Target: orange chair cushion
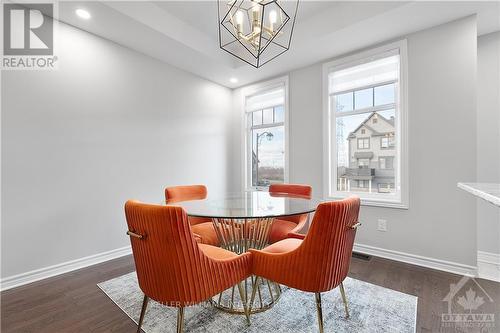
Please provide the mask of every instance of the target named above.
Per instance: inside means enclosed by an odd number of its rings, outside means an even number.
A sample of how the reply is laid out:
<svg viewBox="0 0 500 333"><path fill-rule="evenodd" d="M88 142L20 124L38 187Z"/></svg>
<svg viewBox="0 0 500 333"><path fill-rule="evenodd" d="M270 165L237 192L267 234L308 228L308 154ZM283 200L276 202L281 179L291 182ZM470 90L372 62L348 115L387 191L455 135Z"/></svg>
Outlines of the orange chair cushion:
<svg viewBox="0 0 500 333"><path fill-rule="evenodd" d="M190 216L189 218L188 216L188 220L191 226L203 223L210 222L211 224L211 220L210 218L198 217L194 217Z"/></svg>
<svg viewBox="0 0 500 333"><path fill-rule="evenodd" d="M269 186L269 191L270 193L283 194L296 195L300 196L311 197L312 191L312 187L308 185L296 184L273 184Z"/></svg>
<svg viewBox="0 0 500 333"><path fill-rule="evenodd" d="M212 222L206 222L198 224L194 225L191 225L191 229L194 234L196 234L201 237L201 243L215 246L219 246L219 241L215 230Z"/></svg>
<svg viewBox="0 0 500 333"><path fill-rule="evenodd" d="M294 250L300 246L302 242L302 240L293 238L288 238L283 240L282 240L275 243L266 247L262 251L269 253L282 253L289 252Z"/></svg>
<svg viewBox="0 0 500 333"><path fill-rule="evenodd" d="M166 200L171 203L194 200L201 200L207 198L207 190L206 186L202 185L189 185L187 186L181 186L167 187L165 190L165 196Z"/></svg>
<svg viewBox="0 0 500 333"><path fill-rule="evenodd" d="M287 238L289 233L297 226L297 223L295 223L291 221L279 219L275 219L271 227L271 230L269 236L269 243L274 243Z"/></svg>
<svg viewBox="0 0 500 333"><path fill-rule="evenodd" d="M224 259L233 258L238 256L236 253L226 250L222 248L205 244L198 244L198 245L200 249L204 254L212 259L222 260Z"/></svg>

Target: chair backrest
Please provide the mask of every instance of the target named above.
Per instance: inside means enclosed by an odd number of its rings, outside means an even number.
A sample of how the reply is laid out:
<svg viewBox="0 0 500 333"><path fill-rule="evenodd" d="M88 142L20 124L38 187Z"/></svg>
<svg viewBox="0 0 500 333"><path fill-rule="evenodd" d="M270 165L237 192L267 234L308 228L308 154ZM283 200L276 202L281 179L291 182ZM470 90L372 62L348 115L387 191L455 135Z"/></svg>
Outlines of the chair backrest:
<svg viewBox="0 0 500 333"><path fill-rule="evenodd" d="M206 199L207 195L207 189L205 185L188 185L184 186L179 186L169 187L165 188L165 198L167 203L175 203L185 201L197 200L201 200ZM195 225L211 221L211 219L204 218L200 217L189 217L189 221L190 225Z"/></svg>
<svg viewBox="0 0 500 333"><path fill-rule="evenodd" d="M298 249L296 254L300 259L307 266L304 270L301 284L306 284L300 289L316 292L327 291L334 288L343 281L348 274L356 230L351 228L358 220L360 205L360 199L354 196L342 200L323 203L318 205L310 228L304 240Z"/></svg>
<svg viewBox="0 0 500 333"><path fill-rule="evenodd" d="M273 184L269 186L269 192L272 193L281 193L285 194L298 195L307 197L311 197L312 191L312 187L308 185L294 184Z"/></svg>
<svg viewBox="0 0 500 333"><path fill-rule="evenodd" d="M207 190L206 186L202 185L188 185L186 186L181 186L167 187L165 190L165 196L166 200L170 203L193 200L199 200L207 198Z"/></svg>
<svg viewBox="0 0 500 333"><path fill-rule="evenodd" d="M128 227L130 231L143 236L142 238L130 237L139 285L142 290L146 295L163 304L174 306L182 306L186 303L196 303L204 300L210 296L209 292L211 288L209 284L210 279L205 276L207 272L208 259L200 250L191 232L186 214L182 207L153 205L129 200L125 205L125 210Z"/></svg>
<svg viewBox="0 0 500 333"><path fill-rule="evenodd" d="M271 196L276 195L280 196L284 194L288 196L299 196L304 197L311 198L312 191L312 187L308 185L296 184L273 184L269 186L269 191ZM297 224L301 223L305 223L307 220L307 214L301 214L303 215L283 216L278 219L289 221Z"/></svg>

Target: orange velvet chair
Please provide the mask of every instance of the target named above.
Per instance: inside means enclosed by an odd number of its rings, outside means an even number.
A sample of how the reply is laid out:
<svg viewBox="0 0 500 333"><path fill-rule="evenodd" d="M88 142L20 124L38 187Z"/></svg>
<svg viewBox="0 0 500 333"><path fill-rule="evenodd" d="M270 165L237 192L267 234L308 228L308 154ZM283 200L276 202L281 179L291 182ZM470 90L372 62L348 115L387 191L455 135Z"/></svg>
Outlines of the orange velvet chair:
<svg viewBox="0 0 500 333"><path fill-rule="evenodd" d="M302 215L288 216L281 217L274 220L269 236L269 242L273 243L287 238L289 233L297 233L301 231L307 222L308 214L300 214ZM269 186L269 192L273 195L279 195L281 194L301 196L311 198L312 187L308 185L290 184L273 184Z"/></svg>
<svg viewBox="0 0 500 333"><path fill-rule="evenodd" d="M192 234L186 213L181 207L153 205L129 200L125 205L125 210L128 227L137 274L139 285L144 294L144 298L137 331L140 333L149 298L164 305L178 308L177 325L177 332L182 332L184 307L196 304L206 300L228 288L238 283L241 298L246 299L240 282L248 277L251 272L251 255L247 253L239 255L221 248L197 243ZM249 315L245 302L244 308L249 323Z"/></svg>
<svg viewBox="0 0 500 333"><path fill-rule="evenodd" d="M173 203L194 200L201 200L207 198L207 188L203 185L190 185L184 186L167 187L165 190L166 203ZM194 217L189 217L189 221L191 225L192 232L195 234L195 237L199 242L215 246L219 246L219 241L212 222L210 218Z"/></svg>
<svg viewBox="0 0 500 333"><path fill-rule="evenodd" d="M340 285L340 290L344 304L347 318L349 316L347 301L344 288L342 283L348 274L350 261L356 230L359 225L358 219L360 200L356 197L351 197L339 201L323 203L318 206L311 225L307 235L289 234L290 238L277 242L261 250L249 249L253 256L253 273L258 276L255 283L262 277L293 288L308 292L315 292L320 332L323 332L323 324L321 304L321 292L326 292ZM255 287L250 302L250 310L255 298Z"/></svg>

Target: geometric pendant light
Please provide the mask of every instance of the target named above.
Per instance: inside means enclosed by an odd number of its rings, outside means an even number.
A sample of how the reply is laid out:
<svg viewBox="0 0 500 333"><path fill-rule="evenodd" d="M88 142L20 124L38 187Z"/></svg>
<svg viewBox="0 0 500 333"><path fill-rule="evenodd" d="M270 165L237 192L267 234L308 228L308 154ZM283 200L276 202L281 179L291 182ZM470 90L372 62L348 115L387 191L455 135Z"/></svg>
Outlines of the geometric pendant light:
<svg viewBox="0 0 500 333"><path fill-rule="evenodd" d="M287 1L273 0L224 0L218 0L219 42L222 49L257 68L274 59L289 49L293 32L298 6L298 0Z"/></svg>

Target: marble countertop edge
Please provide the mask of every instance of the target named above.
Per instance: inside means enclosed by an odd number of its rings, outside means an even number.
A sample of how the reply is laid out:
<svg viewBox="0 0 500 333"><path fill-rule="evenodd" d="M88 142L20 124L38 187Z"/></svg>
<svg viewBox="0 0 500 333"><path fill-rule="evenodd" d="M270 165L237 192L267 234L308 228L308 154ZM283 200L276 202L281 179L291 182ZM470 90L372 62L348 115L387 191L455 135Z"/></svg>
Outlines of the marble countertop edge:
<svg viewBox="0 0 500 333"><path fill-rule="evenodd" d="M500 207L500 183L470 183L458 182L457 187L475 196L483 199L499 207Z"/></svg>

